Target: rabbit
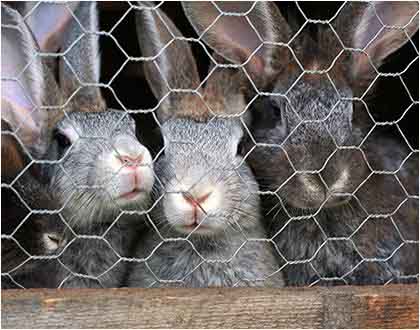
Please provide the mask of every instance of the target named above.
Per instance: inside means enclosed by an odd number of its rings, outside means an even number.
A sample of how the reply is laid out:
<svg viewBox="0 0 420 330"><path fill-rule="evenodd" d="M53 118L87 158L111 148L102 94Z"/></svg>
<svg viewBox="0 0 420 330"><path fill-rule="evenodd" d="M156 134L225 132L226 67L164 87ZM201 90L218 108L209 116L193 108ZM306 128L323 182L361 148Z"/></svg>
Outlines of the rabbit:
<svg viewBox="0 0 420 330"><path fill-rule="evenodd" d="M20 197L8 188L2 188L2 242L1 246L2 274L2 288L57 288L67 275L65 270L60 271L61 266L58 260L58 255L68 242L64 237L65 226L57 213L33 213L29 215L29 211L20 199L33 205L37 211L52 211L57 209L57 205L45 186L38 182L32 177L27 177L23 185L19 182ZM34 257L42 257L40 260Z"/></svg>
<svg viewBox="0 0 420 330"><path fill-rule="evenodd" d="M215 115L206 107L199 96L192 93L170 93L156 113L162 124L162 133L164 141L164 154L156 161L155 170L160 183L156 190L156 197L161 195L151 219L158 232L152 229L137 242L135 256L137 260L129 270L127 278L127 287L171 286L199 287L216 286L284 286L272 243L265 239L265 232L259 218L259 197L256 192L257 185L252 173L242 158L238 156L239 145L244 133L238 118L229 117L245 105L242 94L235 89L234 74L228 70L217 72L208 79L203 94L205 102ZM155 60L161 69L168 84L173 88L197 88L200 81L195 61L190 48L183 40L176 40ZM138 37L143 56L153 56L172 38L165 26L176 36L183 37L173 23L160 9L151 10L148 5L143 4L136 14ZM156 66L149 61L145 65L146 77L157 99L161 99L167 92L167 85L159 76Z"/></svg>
<svg viewBox="0 0 420 330"><path fill-rule="evenodd" d="M2 90L2 104L8 104L2 110L2 126L14 131L19 127L16 134L23 144L15 145L26 149L34 159L48 160L34 163L30 170L12 180L25 182L25 175L33 175L48 186L59 208L63 208L61 214L76 235L91 235L87 238L78 236L60 255L60 259L72 275L62 286L118 286L124 272L105 272L129 251L125 250L138 227L143 225L143 214L147 210L154 181L153 166L150 152L136 137L134 120L124 112L106 109L98 87L92 85L79 89L80 84L77 78L69 76L62 63L58 63L59 87L56 82L53 73L57 65L36 56L23 76L22 83L37 108L33 113L30 104L26 101L24 92L16 87ZM33 19L24 22L18 12L4 6L4 14L12 26L19 25L20 30L9 28L2 29L2 36L8 43L2 49L2 57L7 77L13 77L25 63L25 59L39 50L53 52L71 42L66 38L74 36L73 28L81 29L78 23L69 19L69 8L60 3L39 3ZM73 71L81 73L82 81L99 83L99 64L96 60L98 47L96 36L89 34L74 45L80 52L66 52L67 62L72 63ZM97 20L96 3L83 1L74 8L74 14L81 20L81 24L95 30ZM63 111L53 108L46 111L41 106L56 106L63 103ZM136 211L136 216L125 214L120 215L122 211ZM71 230L65 230L65 237L74 235ZM69 95L69 90L77 90L77 94ZM85 54L84 60L80 62L80 54ZM31 119L20 123L21 118ZM22 39L22 45L14 41ZM5 131L4 135L15 136ZM48 36L43 35L48 31Z"/></svg>
<svg viewBox="0 0 420 330"><path fill-rule="evenodd" d="M214 4L209 2L183 2L184 12L201 39L220 56L233 63L243 65L258 90L270 94L260 95L252 105L252 135L257 144L248 142L243 149L261 187L271 198L264 199L266 224L283 258L289 263L284 268L286 285L331 284L377 284L392 281L416 280L418 271L418 151L384 134L379 126L374 128L363 97L375 77L377 69L390 55L405 44L418 30L418 3L347 2L331 22L335 34L327 24L319 24L316 41L303 29L296 36L273 2L244 3L235 2ZM230 16L221 15L220 11L247 14ZM383 28L383 24L405 28ZM296 58L307 72L302 72Z"/></svg>

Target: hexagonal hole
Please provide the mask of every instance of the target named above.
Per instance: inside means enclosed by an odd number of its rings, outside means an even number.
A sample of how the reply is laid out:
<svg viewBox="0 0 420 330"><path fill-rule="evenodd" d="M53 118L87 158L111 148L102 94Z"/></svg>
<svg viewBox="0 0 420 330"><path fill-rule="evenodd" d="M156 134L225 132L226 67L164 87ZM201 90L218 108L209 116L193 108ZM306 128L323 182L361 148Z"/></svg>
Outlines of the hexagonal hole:
<svg viewBox="0 0 420 330"><path fill-rule="evenodd" d="M364 159L362 152L357 149L338 149L328 161L326 165L320 174L326 184L327 184L329 192L333 194L338 193L353 193L360 185L371 173Z"/></svg>
<svg viewBox="0 0 420 330"><path fill-rule="evenodd" d="M317 171L323 168L326 161L336 149L334 141L323 122L304 122L297 127L285 142L285 146L284 147L294 167L299 171Z"/></svg>
<svg viewBox="0 0 420 330"><path fill-rule="evenodd" d="M285 152L281 148L273 146L274 147L262 146L257 146L247 155L246 160L250 165L254 172L259 184L259 191L265 192L269 191L274 192L284 185L287 181L295 172L288 159Z"/></svg>
<svg viewBox="0 0 420 330"><path fill-rule="evenodd" d="M384 214L382 215L393 213L397 208L406 198L406 194L397 180L394 175L384 174L374 174L356 191L356 196L359 200L365 209L370 215L375 214Z"/></svg>
<svg viewBox="0 0 420 330"><path fill-rule="evenodd" d="M301 75L303 71L289 47L285 46L267 44L263 44L256 53L250 57L249 63L261 61L261 58L265 58L267 53L273 54L274 59L270 64L276 75L276 79L277 83L272 86L267 86L267 82L260 78L260 73L252 73L250 65L244 67L252 78L256 88L260 92L286 94L296 82Z"/></svg>
<svg viewBox="0 0 420 330"><path fill-rule="evenodd" d="M140 259L147 258L152 253L154 248L158 245L161 239L156 233L147 216L136 214L121 214L117 220L112 225L106 233L104 238L119 255L124 258L136 258ZM153 242L154 244L139 243L139 240L147 242ZM133 244L135 244L135 248L133 250Z"/></svg>
<svg viewBox="0 0 420 330"><path fill-rule="evenodd" d="M120 259L116 253L112 248L107 241L101 238L91 237L93 238L85 237L76 237L66 248L60 256L59 259L72 273L85 275L88 276L98 277L108 270L112 273L116 268L110 269ZM89 260L88 264L85 262Z"/></svg>
<svg viewBox="0 0 420 330"><path fill-rule="evenodd" d="M390 217L379 217L377 218L369 218L353 236L352 239L361 255L365 258L379 258L384 259L390 256L402 242L402 240Z"/></svg>
<svg viewBox="0 0 420 330"><path fill-rule="evenodd" d="M326 239L323 232L317 224L313 217L300 220L293 220L280 232L272 239L277 246L279 251L287 261L302 261L311 259Z"/></svg>
<svg viewBox="0 0 420 330"><path fill-rule="evenodd" d="M250 281L265 280L272 274L279 270L280 268L285 262L276 251L273 242L265 241L247 241L233 258L231 264L233 268L238 270L238 275L241 280ZM249 262L252 266L244 269L243 262Z"/></svg>
<svg viewBox="0 0 420 330"><path fill-rule="evenodd" d="M240 98L232 98L231 95L242 95L244 87L239 81L243 81L247 78L241 68L214 67L205 78L205 84L203 96L204 101L213 115L218 116L228 115L238 118L242 115L245 115L247 110L245 103L240 102Z"/></svg>
<svg viewBox="0 0 420 330"><path fill-rule="evenodd" d="M399 76L380 76L375 81L364 98L365 100L386 98L386 102L369 102L369 108L375 122L389 122L398 120L412 103L410 97ZM398 97L387 97L379 92L377 91L392 91L393 95L398 95Z"/></svg>
<svg viewBox="0 0 420 330"><path fill-rule="evenodd" d="M158 279L166 281L181 280L192 272L202 261L202 260L188 241L168 241L163 243L154 252L147 261L150 268L157 277ZM184 263L187 257L188 262Z"/></svg>
<svg viewBox="0 0 420 330"><path fill-rule="evenodd" d="M355 266L359 264L362 259L351 242L351 241L342 239L344 240L329 240L321 247L312 263L312 264L322 278L340 278L352 270Z"/></svg>
<svg viewBox="0 0 420 330"><path fill-rule="evenodd" d="M368 215L364 210L357 199L353 196L345 196L349 199L345 204L332 206L334 208L326 208L325 205L315 217L328 238L346 238L352 235L361 223L366 219ZM328 206L328 200L326 204Z"/></svg>
<svg viewBox="0 0 420 330"><path fill-rule="evenodd" d="M332 64L335 58L339 55L342 48L341 43L329 25L322 25L322 34L323 40L328 40L328 51L326 51L315 59L313 56L310 56L305 52L300 51L303 44L308 50L312 47L316 49L315 42L307 37L314 34L312 33L319 30L319 24L313 23L312 22L306 24L300 31L298 35L294 38L290 45L295 52L295 54L300 63L306 71L323 71L328 69Z"/></svg>

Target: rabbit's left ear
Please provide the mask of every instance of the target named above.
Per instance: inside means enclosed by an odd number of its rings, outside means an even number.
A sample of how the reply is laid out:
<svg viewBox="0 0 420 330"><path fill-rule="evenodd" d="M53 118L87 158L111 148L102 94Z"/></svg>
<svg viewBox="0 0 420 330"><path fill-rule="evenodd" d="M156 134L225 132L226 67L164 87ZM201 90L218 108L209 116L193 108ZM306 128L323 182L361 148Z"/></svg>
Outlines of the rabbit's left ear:
<svg viewBox="0 0 420 330"><path fill-rule="evenodd" d="M216 52L231 62L238 64L247 63L247 69L251 74L253 79L259 79L271 73L274 57L274 51L273 47L262 46L263 42L282 42L287 43L292 35L291 29L273 2L242 2L238 1L226 2L194 1L181 2L186 15L199 36L204 41Z"/></svg>
<svg viewBox="0 0 420 330"><path fill-rule="evenodd" d="M419 25L419 5L417 1L398 2L392 1L374 2L368 3L352 1L347 3L342 9L333 23L333 25L337 32L345 47L350 47L364 50L369 55L370 59L366 56L361 56L355 57L354 66L354 75L360 75L368 71L371 66L370 61L378 68L386 58L409 41L412 36L418 31Z"/></svg>
<svg viewBox="0 0 420 330"><path fill-rule="evenodd" d="M40 57L36 56L38 50L35 42L30 32L17 11L2 5L2 27L1 31L2 41L1 52L2 58L1 65L2 85L1 92L2 107L1 111L2 117L2 121L6 122L12 130L17 132L24 145L31 147L41 153L45 150L45 145L39 141L42 135L43 129L46 127L47 117L46 111L39 108L43 105L46 93L45 88L46 84L44 68Z"/></svg>

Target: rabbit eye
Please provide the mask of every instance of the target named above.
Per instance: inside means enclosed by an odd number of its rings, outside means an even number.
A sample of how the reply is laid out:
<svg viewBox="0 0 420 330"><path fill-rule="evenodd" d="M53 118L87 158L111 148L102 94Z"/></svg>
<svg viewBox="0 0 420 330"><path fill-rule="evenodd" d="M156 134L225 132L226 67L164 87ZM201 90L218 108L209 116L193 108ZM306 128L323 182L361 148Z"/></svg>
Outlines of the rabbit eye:
<svg viewBox="0 0 420 330"><path fill-rule="evenodd" d="M60 244L60 239L57 235L49 233L45 233L47 234L44 234L44 245L47 250L52 251L53 251L59 248Z"/></svg>
<svg viewBox="0 0 420 330"><path fill-rule="evenodd" d="M274 118L278 120L282 120L282 110L280 106L274 102L273 103L272 101L271 106L273 113Z"/></svg>
<svg viewBox="0 0 420 330"><path fill-rule="evenodd" d="M58 146L62 149L66 149L71 146L71 142L69 138L64 134L61 132L57 130L54 134L54 138L57 142Z"/></svg>
<svg viewBox="0 0 420 330"><path fill-rule="evenodd" d="M238 155L242 155L244 150L244 144L242 140L238 145L236 154Z"/></svg>

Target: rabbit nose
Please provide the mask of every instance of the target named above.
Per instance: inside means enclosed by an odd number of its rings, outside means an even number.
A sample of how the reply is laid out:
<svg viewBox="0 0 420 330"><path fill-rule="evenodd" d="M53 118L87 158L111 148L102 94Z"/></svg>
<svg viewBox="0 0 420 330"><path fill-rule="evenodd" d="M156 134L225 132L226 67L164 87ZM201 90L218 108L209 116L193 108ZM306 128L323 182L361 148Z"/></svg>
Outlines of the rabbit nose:
<svg viewBox="0 0 420 330"><path fill-rule="evenodd" d="M187 193L183 193L182 195L184 199L186 202L194 207L200 207L203 202L204 204L207 199L208 201L208 199L211 194L211 192L210 192L206 194L201 196L202 197L194 198L191 194Z"/></svg>
<svg viewBox="0 0 420 330"><path fill-rule="evenodd" d="M114 141L115 156L122 164L130 167L135 166L139 166L143 160L145 151L145 147L134 137L129 135L119 135Z"/></svg>
<svg viewBox="0 0 420 330"><path fill-rule="evenodd" d="M143 158L143 154L141 154L134 158L126 155L122 155L118 156L118 158L122 164L126 167L136 167L140 165L141 165Z"/></svg>

